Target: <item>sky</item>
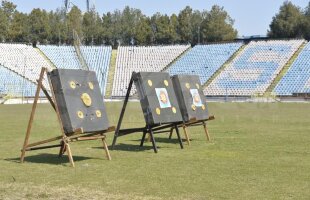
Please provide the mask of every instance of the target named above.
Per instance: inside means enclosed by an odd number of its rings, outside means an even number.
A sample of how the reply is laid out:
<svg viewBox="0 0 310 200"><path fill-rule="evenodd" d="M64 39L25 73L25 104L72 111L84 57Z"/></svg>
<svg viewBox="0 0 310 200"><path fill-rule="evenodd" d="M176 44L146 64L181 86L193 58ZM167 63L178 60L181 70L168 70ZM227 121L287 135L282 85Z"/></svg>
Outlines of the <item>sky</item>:
<svg viewBox="0 0 310 200"><path fill-rule="evenodd" d="M170 15L173 13L177 14L188 5L195 10L210 10L213 5L218 5L223 7L235 21L234 26L238 31L238 36L266 35L273 17L278 12L281 5L283 4L284 0L209 0L176 0L174 1L168 0L97 0L91 0L95 5L97 11L101 14L113 11L116 9L122 10L127 5L131 7L140 9L145 15L150 16L157 12ZM55 10L63 5L63 0L11 0L17 7L18 11L28 13L35 8L39 8L47 10ZM290 2L303 9L307 7L309 0L293 0ZM86 0L69 0L74 4L84 11L86 10Z"/></svg>

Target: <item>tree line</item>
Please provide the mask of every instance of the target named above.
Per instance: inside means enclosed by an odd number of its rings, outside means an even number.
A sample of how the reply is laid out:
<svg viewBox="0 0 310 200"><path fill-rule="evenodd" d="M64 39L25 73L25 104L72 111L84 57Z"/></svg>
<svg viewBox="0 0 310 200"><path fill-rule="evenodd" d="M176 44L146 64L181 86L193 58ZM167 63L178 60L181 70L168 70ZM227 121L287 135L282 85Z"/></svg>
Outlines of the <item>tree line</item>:
<svg viewBox="0 0 310 200"><path fill-rule="evenodd" d="M194 45L200 43L230 41L236 39L238 32L233 26L234 21L223 7L215 5L209 10L194 10L188 6L186 7L177 14L168 15L159 13L149 16L144 15L141 10L126 6L123 10L116 10L112 12L108 12L101 15L93 9L88 12L83 13L77 6L73 6L68 13L65 8L60 8L55 11L48 12L39 8L34 9L28 14L19 12L16 5L7 0L2 0L0 8L0 42L24 43L59 44L73 44L74 39L73 35L73 31L78 35L82 43L88 45L92 44L97 45L111 45L115 47L119 45L149 45L172 44L190 44ZM279 12L273 18L267 35L273 38L301 38L310 39L310 1L308 7L304 9L299 8L287 0L280 8Z"/></svg>
<svg viewBox="0 0 310 200"><path fill-rule="evenodd" d="M22 13L18 11L16 5L9 1L2 1L0 9L0 42L23 42L47 44L73 44L73 30L77 33L81 41L86 45L93 44L98 45L103 44L115 46L120 45L143 45L188 43L192 44L233 40L237 36L237 32L233 27L234 21L222 7L214 5L210 11L204 10L203 11L195 10L188 6L176 14L169 16L165 14L157 13L149 17L143 14L141 10L126 6L123 10L116 10L113 12L108 12L101 15L93 9L88 12L83 13L77 6L73 6L68 13L63 7L49 12L39 9L34 9L28 14Z"/></svg>
<svg viewBox="0 0 310 200"><path fill-rule="evenodd" d="M280 8L279 12L274 16L270 25L270 29L268 32L268 36L272 37L273 38L303 38L309 40L310 40L310 2L309 2L307 7L303 9L295 5L291 2L286 0Z"/></svg>

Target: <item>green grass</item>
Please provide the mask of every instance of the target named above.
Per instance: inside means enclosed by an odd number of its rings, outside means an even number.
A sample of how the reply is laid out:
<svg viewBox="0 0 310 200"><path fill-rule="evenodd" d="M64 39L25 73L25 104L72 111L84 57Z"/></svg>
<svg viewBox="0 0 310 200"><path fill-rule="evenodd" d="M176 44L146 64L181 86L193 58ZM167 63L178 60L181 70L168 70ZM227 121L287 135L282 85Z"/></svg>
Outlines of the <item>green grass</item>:
<svg viewBox="0 0 310 200"><path fill-rule="evenodd" d="M190 127L191 145L181 150L175 139L169 142L166 134L156 135L160 153L154 154L150 144L146 143L145 148L138 149L140 134L134 134L118 138L117 150L111 151L112 161L107 161L99 141L72 143L71 148L74 156L76 168L70 167L67 156L60 159L57 158L58 149L43 150L27 152L24 165L19 163L20 149L24 139L26 126L29 116L31 105L0 105L0 199L299 199L310 199L310 120L309 116L310 104L280 103L269 104L239 103L209 103L210 112L216 116L216 120L209 123L209 129L212 141L207 143L201 127ZM31 137L31 142L59 135L59 129L56 121L56 117L49 105L39 105ZM124 127L133 127L143 125L143 118L139 103L130 103L128 111L124 121ZM121 103L106 103L111 124L115 126L121 107ZM113 133L108 135L108 143L111 144Z"/></svg>

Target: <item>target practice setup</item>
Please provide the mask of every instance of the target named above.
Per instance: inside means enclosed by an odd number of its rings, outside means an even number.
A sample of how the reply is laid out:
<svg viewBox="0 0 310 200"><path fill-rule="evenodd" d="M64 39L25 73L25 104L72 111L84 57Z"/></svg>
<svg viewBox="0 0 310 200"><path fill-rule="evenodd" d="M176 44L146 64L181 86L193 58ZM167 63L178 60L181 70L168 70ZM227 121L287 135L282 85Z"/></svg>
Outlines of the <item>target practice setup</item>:
<svg viewBox="0 0 310 200"><path fill-rule="evenodd" d="M176 131L179 143L181 148L183 149L183 144L179 132L178 125L182 124L183 122L182 116L169 74L162 72L141 72L137 73L133 72L128 88L125 99L115 133L112 145L112 150L116 143L118 137L137 132L142 132L143 134L140 145L142 148L146 135L148 132L152 143L154 152L157 153L158 151L155 140L154 134L159 133L168 132L164 129L168 129L173 127ZM133 84L134 83L138 93L146 124L145 127L138 128L124 129L120 129L122 123L129 97Z"/></svg>
<svg viewBox="0 0 310 200"><path fill-rule="evenodd" d="M213 120L215 119L214 116L209 116L208 109L205 97L203 93L200 81L199 76L195 75L175 75L171 77L174 88L181 111L184 123L178 126L183 128L187 143L190 144L190 139L189 139L187 127L192 126L198 126L203 125L205 133L208 141L210 141L210 138L206 124L206 121ZM172 127L169 138L171 138L173 131Z"/></svg>
<svg viewBox="0 0 310 200"><path fill-rule="evenodd" d="M23 163L26 151L59 147L59 158L67 151L70 163L74 168L74 163L69 143L78 141L97 140L102 140L107 159L111 161L111 158L106 141L106 133L110 132L114 132L112 147L114 149L118 137L141 132L142 136L140 147L144 145L145 138L147 133L152 144L154 152L158 153L158 148L153 134L164 133L170 133L170 140L174 129L180 146L183 150L183 145L179 130L182 126L188 145L190 141L186 127L190 126L203 125L208 141L210 139L206 125L206 121L214 119L214 117L209 115L205 97L203 94L198 76L186 75L178 75L171 77L168 73L162 72L141 72L137 73L133 72L129 84L116 129L112 126L109 126L106 110L95 72L91 71L72 69L55 69L48 73L47 68L42 68L40 75L34 100L20 159ZM40 92L42 90L51 105L56 112L61 131L60 136L29 144L30 135ZM145 122L145 126L136 128L127 128L121 129L122 123L133 85L135 84L144 116ZM49 82L50 94L43 84L43 83L46 74ZM57 141L60 143L56 144L42 146L41 145Z"/></svg>
<svg viewBox="0 0 310 200"><path fill-rule="evenodd" d="M105 139L106 138L105 133L114 131L115 127L109 127L107 116L102 96L99 87L95 72L91 71L68 69L55 69L48 73L46 68L42 68L31 113L25 138L21 156L21 162L24 162L25 152L27 151L59 147L60 148L59 155L60 157L67 151L71 165L74 166L74 162L69 144L71 142L101 139L103 143L103 147L106 153L107 159L112 160ZM29 139L35 112L40 92L41 89L56 112L62 133L61 136L29 144ZM42 83L44 76L46 72L51 90L51 97ZM60 144L43 146L40 145L48 143L60 140Z"/></svg>

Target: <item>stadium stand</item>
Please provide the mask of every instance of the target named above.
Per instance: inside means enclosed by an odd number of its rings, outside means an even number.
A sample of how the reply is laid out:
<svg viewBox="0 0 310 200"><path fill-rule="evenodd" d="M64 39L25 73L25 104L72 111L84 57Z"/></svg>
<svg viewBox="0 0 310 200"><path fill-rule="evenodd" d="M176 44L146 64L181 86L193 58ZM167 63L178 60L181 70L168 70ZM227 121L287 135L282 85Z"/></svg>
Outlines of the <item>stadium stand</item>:
<svg viewBox="0 0 310 200"><path fill-rule="evenodd" d="M2 43L0 46L0 65L1 65L22 77L34 83L35 83L39 76L42 66L52 70L52 67L36 49L29 45L21 44L6 44ZM46 77L43 83L48 90L48 85Z"/></svg>
<svg viewBox="0 0 310 200"><path fill-rule="evenodd" d="M146 47L124 46L119 46L118 51L116 62L115 77L113 83L112 96L116 97L125 96L130 79L131 75L133 71L141 72L145 71L154 72L158 72L162 70L170 63L190 47L190 45L172 45L168 46L150 46ZM134 88L132 94L134 93Z"/></svg>
<svg viewBox="0 0 310 200"><path fill-rule="evenodd" d="M8 69L1 65L0 66L0 96L4 96L19 97L26 96L24 97L34 96L36 89L36 85L28 80L27 80L16 73Z"/></svg>
<svg viewBox="0 0 310 200"><path fill-rule="evenodd" d="M310 93L310 42L308 42L293 64L291 66L287 72L277 85L273 91L276 95L286 96L290 96L294 93Z"/></svg>
<svg viewBox="0 0 310 200"><path fill-rule="evenodd" d="M80 48L83 56L90 70L92 70L96 72L98 81L100 86L102 90L102 94L104 95L106 90L108 71L109 72L110 61L112 52L112 47L110 46L81 46Z"/></svg>
<svg viewBox="0 0 310 200"><path fill-rule="evenodd" d="M218 44L202 45L198 45L193 48L187 52L180 59L170 66L167 70L171 75L182 74L186 74L199 75L201 83L203 84L226 62L244 43L227 43L225 44Z"/></svg>
<svg viewBox="0 0 310 200"><path fill-rule="evenodd" d="M232 96L250 96L256 94L263 94L291 57L298 49L305 40L270 40L268 41L251 41L237 57L224 69L204 91L205 95L210 96L223 96L227 95Z"/></svg>
<svg viewBox="0 0 310 200"><path fill-rule="evenodd" d="M38 47L50 60L57 68L74 69L81 69L81 65L78 58L74 48L74 46L63 46L43 45L38 45Z"/></svg>
<svg viewBox="0 0 310 200"><path fill-rule="evenodd" d="M106 84L112 48L111 46L80 46L81 53L87 64L90 70L92 70L96 72L102 94L105 94ZM74 69L81 69L82 67L75 49L74 46L62 46L42 45L38 45L39 49L44 53L57 68Z"/></svg>

